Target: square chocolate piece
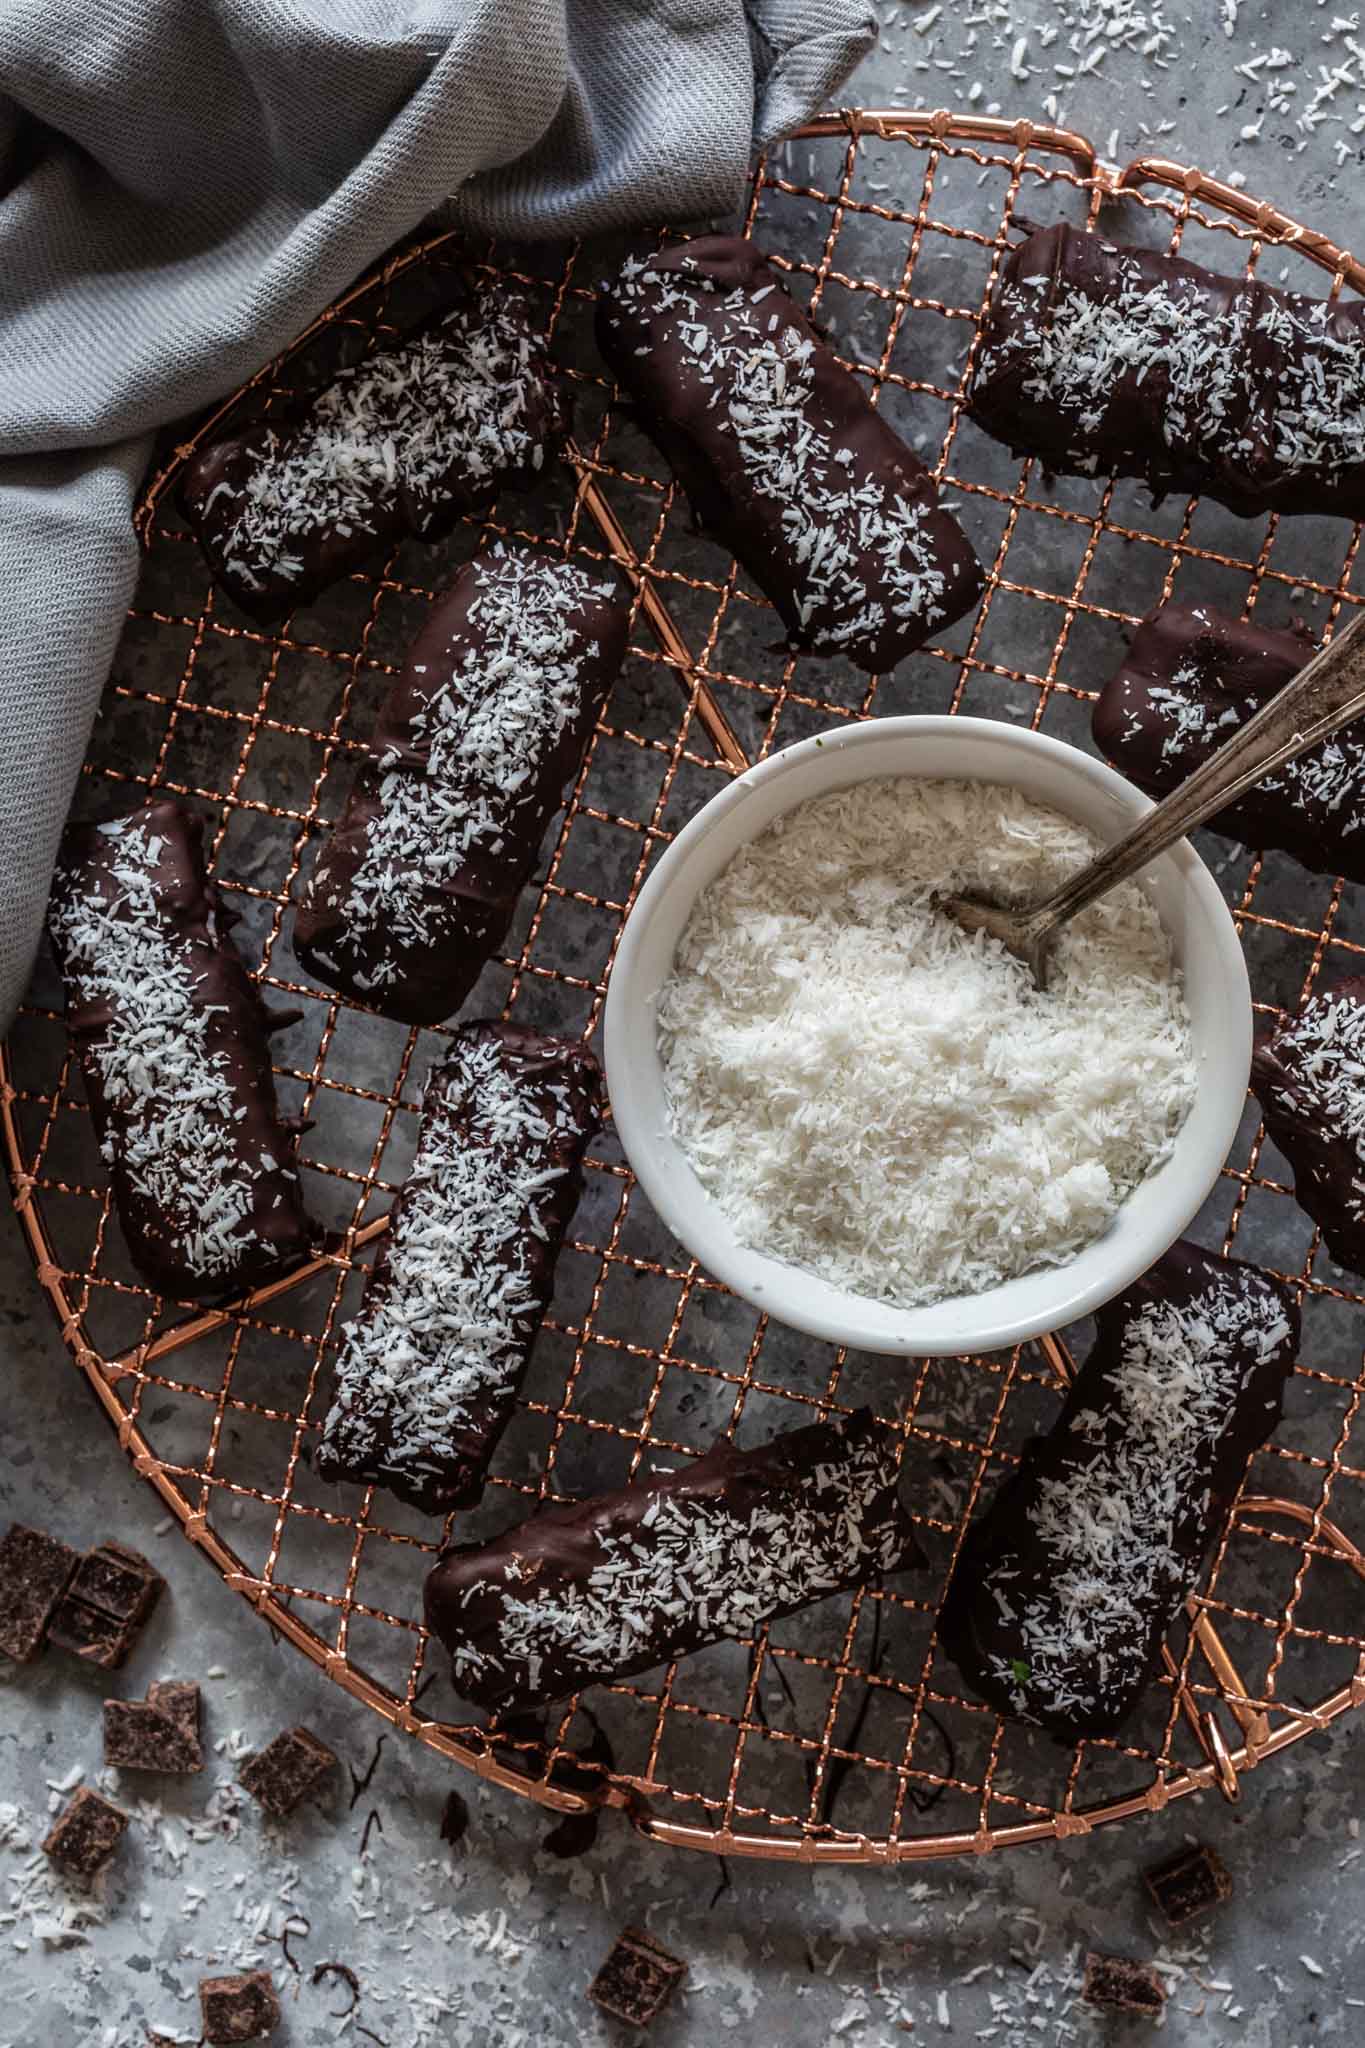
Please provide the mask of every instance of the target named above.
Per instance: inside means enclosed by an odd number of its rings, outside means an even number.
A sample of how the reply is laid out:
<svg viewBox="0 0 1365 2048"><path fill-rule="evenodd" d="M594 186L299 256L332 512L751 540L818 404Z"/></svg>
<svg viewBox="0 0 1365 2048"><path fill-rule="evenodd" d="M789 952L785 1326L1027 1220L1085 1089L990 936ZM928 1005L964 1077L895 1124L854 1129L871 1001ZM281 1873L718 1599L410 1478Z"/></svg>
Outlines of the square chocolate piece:
<svg viewBox="0 0 1365 2048"><path fill-rule="evenodd" d="M110 1860L128 1823L128 1816L89 1788L80 1786L53 1825L42 1845L44 1852L66 1875L87 1886Z"/></svg>
<svg viewBox="0 0 1365 2048"><path fill-rule="evenodd" d="M1127 2013L1160 2019L1165 2011L1166 1985L1153 1967L1127 1958L1091 1953L1086 1954L1081 2001L1098 2011Z"/></svg>
<svg viewBox="0 0 1365 2048"><path fill-rule="evenodd" d="M240 1782L267 1812L278 1818L286 1817L307 1797L320 1791L327 1777L337 1766L337 1756L304 1726L298 1726L279 1735L261 1752L249 1760L240 1771Z"/></svg>
<svg viewBox="0 0 1365 2048"><path fill-rule="evenodd" d="M279 2025L282 2008L268 1972L252 1972L201 1980L199 1987L204 2042L213 2044L232 2044L253 2042L267 2036Z"/></svg>
<svg viewBox="0 0 1365 2048"><path fill-rule="evenodd" d="M198 1687L173 1685L151 1687L145 1701L108 1699L103 1702L104 1763L123 1769L192 1772L202 1769L203 1755L198 1732ZM177 1697L186 1692L193 1697L188 1702ZM166 1698L170 1693L175 1707Z"/></svg>
<svg viewBox="0 0 1365 2048"><path fill-rule="evenodd" d="M604 2011L636 2028L646 2028L662 2012L686 1971L686 1964L674 1957L647 1933L632 1927L624 1929L588 1989L588 1996Z"/></svg>
<svg viewBox="0 0 1365 2048"><path fill-rule="evenodd" d="M1144 1873L1144 1881L1153 1900L1171 1927L1182 1926L1230 1898L1233 1890L1231 1875L1214 1850L1202 1844L1178 1852L1168 1860Z"/></svg>
<svg viewBox="0 0 1365 2048"><path fill-rule="evenodd" d="M54 1612L79 1562L79 1552L41 1532L15 1523L0 1544L0 1651L20 1662L31 1662L41 1651Z"/></svg>
<svg viewBox="0 0 1365 2048"><path fill-rule="evenodd" d="M121 1667L165 1583L146 1559L124 1546L108 1542L83 1556L51 1622L48 1639L75 1654L108 1670Z"/></svg>

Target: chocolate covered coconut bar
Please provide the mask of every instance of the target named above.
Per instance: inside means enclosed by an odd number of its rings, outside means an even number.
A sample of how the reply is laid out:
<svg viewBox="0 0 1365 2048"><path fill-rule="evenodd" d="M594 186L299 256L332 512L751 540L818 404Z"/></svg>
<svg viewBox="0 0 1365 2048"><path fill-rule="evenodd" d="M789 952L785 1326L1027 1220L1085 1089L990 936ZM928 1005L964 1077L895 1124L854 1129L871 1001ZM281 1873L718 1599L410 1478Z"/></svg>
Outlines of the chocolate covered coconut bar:
<svg viewBox="0 0 1365 2048"><path fill-rule="evenodd" d="M971 1687L999 1712L1039 1724L1065 1741L1109 1734L1122 1724L1153 1679L1163 1643L1230 1511L1250 1458L1275 1428L1299 1336L1299 1312L1284 1289L1254 1268L1180 1241L1144 1276L1098 1314L1096 1339L1051 1433L1027 1444L1019 1465L968 1531L939 1618L939 1637Z"/></svg>
<svg viewBox="0 0 1365 2048"><path fill-rule="evenodd" d="M1355 301L1324 301L1243 278L1224 277L1183 259L1123 245L1063 223L1033 232L1008 253L992 297L968 401L976 422L1019 454L1037 455L1048 471L1145 479L1157 496L1172 490L1207 493L1244 517L1272 511L1365 516L1365 305Z"/></svg>
<svg viewBox="0 0 1365 2048"><path fill-rule="evenodd" d="M296 916L296 955L319 980L408 1023L435 1024L458 1009L507 930L549 821L574 773L624 657L630 612L614 582L544 552L498 546L465 567L430 613L388 698L340 820L323 845Z"/></svg>
<svg viewBox="0 0 1365 2048"><path fill-rule="evenodd" d="M512 1024L489 1021L464 1026L427 1082L418 1148L356 1318L342 1331L334 1397L314 1458L322 1477L382 1484L419 1509L439 1513L477 1500L492 1451L511 1413L536 1331L550 1297L558 1252L581 1191L583 1155L601 1121L601 1076L594 1056L577 1040L544 1037Z"/></svg>
<svg viewBox="0 0 1365 2048"><path fill-rule="evenodd" d="M727 1637L741 1637L830 1593L924 1563L908 1513L898 1496L899 1440L862 1409L846 1421L815 1423L746 1452L724 1442L691 1464L594 1499L546 1508L489 1544L447 1548L426 1581L426 1619L452 1655L452 1683L459 1694L490 1713L536 1709L593 1685L629 1677Z"/></svg>
<svg viewBox="0 0 1365 2048"><path fill-rule="evenodd" d="M48 923L65 985L68 1021L125 1239L138 1270L161 1292L183 1299L218 1299L262 1281L308 1254L311 1233L303 1210L293 1148L279 1121L266 1035L273 1026L224 929L227 915L203 864L203 822L173 802L159 801L103 825L69 827L62 842Z"/></svg>
<svg viewBox="0 0 1365 2048"><path fill-rule="evenodd" d="M526 303L516 294L483 292L339 373L291 427L260 425L208 445L187 465L180 498L218 584L243 609L262 622L273 621L408 536L432 542L449 532L461 515L487 509L500 487L528 485L558 448L568 430L568 402L561 377L532 328Z"/></svg>
<svg viewBox="0 0 1365 2048"><path fill-rule="evenodd" d="M645 261L631 258L599 297L598 345L644 428L672 466L701 524L732 552L779 611L793 648L824 655L842 654L867 671L886 670L968 609L980 591L980 571L969 542L939 501L928 473L881 415L785 289L765 254L745 238L713 236L665 249Z"/></svg>
<svg viewBox="0 0 1365 2048"><path fill-rule="evenodd" d="M1093 715L1093 738L1108 760L1149 794L1159 798L1179 786L1302 668L1315 650L1305 634L1268 629L1229 618L1206 606L1189 608L1168 603L1148 616L1138 628L1124 662L1102 690ZM1269 776L1209 821L1210 829L1226 833L1257 851L1284 850L1308 869L1365 881L1365 721L1358 720Z"/></svg>
<svg viewBox="0 0 1365 2048"><path fill-rule="evenodd" d="M1355 1273L1365 1273L1365 977L1353 977L1310 999L1299 1012L1257 1039L1250 1083L1260 1103L1269 1135L1293 1168L1295 1200L1321 1229L1329 1254L1337 1264Z"/></svg>

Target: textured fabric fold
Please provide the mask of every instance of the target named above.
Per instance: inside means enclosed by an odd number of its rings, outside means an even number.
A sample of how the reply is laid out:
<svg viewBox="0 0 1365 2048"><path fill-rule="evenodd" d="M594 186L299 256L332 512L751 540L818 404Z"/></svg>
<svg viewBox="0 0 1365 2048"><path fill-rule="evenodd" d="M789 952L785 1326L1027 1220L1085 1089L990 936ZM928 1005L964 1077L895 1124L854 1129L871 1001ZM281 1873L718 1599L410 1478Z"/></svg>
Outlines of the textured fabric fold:
<svg viewBox="0 0 1365 2048"><path fill-rule="evenodd" d="M288 341L377 256L434 211L490 232L553 238L725 211L738 197L754 136L769 142L837 90L874 35L866 0L421 0L398 9L388 0L0 0L0 496L0 824L10 872L0 917L0 1022L13 1014L37 944L56 845L136 572L129 512L151 431L228 393Z"/></svg>

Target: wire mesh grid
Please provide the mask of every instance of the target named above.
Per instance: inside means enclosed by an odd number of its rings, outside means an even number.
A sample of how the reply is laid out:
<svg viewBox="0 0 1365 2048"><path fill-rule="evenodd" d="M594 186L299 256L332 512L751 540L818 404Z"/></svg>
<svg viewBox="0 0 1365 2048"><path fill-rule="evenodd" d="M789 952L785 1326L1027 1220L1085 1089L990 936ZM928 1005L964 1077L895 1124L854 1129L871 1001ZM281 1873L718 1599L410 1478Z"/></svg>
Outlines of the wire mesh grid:
<svg viewBox="0 0 1365 2048"><path fill-rule="evenodd" d="M175 451L140 504L145 567L81 786L82 813L109 816L152 790L179 796L208 817L211 858L262 984L305 1011L275 1042L283 1108L312 1121L300 1152L309 1206L333 1234L317 1260L242 1301L208 1312L154 1297L129 1265L112 1212L47 962L2 1056L0 1109L17 1206L65 1338L133 1460L226 1580L349 1692L446 1755L554 1808L621 1807L651 1837L701 1849L819 1861L901 1861L1080 1833L1216 1784L1234 1798L1249 1767L1365 1700L1365 1478L1356 1426L1364 1294L1329 1264L1252 1112L1195 1234L1285 1277L1303 1303L1306 1339L1284 1414L1142 1713L1118 1738L1065 1748L1001 1719L964 1691L933 1637L936 1605L970 1514L1055 1412L1078 1332L989 1358L889 1361L809 1342L744 1306L686 1258L642 1200L609 1131L596 1146L523 1396L478 1510L456 1518L463 1539L731 1436L743 1444L866 1401L900 1433L929 1570L819 1607L531 1723L462 1722L419 1621L421 1584L443 1531L380 1492L317 1482L306 1453L326 1406L334 1344L413 1148L422 1075L444 1036L393 1025L306 982L291 953L289 907L312 843L335 815L377 706L421 614L452 569L496 536L525 537L625 571L636 596L630 655L503 955L486 972L466 1011L594 1034L620 926L658 852L703 799L745 762L834 721L902 710L973 711L1087 741L1090 703L1138 615L1172 593L1280 624L1295 614L1326 630L1358 602L1358 532L1332 521L1241 521L1197 500L1151 506L1136 486L1045 480L979 434L962 409L985 300L1010 236L1030 220L1114 218L1125 235L1323 289L1365 284L1352 259L1263 204L1160 160L1110 171L1081 137L1020 122L850 112L818 120L757 168L744 217L871 393L932 464L988 571L977 612L886 678L774 650L774 616L722 553L695 533L660 461L612 397L590 339L592 283L622 251L494 248L440 235L401 250ZM434 550L408 545L266 635L215 593L173 502L179 465L224 422L271 414L450 293L453 271L469 264L526 292L576 390L573 458L532 499L508 499ZM1365 955L1361 892L1205 837L1242 929L1262 1018Z"/></svg>

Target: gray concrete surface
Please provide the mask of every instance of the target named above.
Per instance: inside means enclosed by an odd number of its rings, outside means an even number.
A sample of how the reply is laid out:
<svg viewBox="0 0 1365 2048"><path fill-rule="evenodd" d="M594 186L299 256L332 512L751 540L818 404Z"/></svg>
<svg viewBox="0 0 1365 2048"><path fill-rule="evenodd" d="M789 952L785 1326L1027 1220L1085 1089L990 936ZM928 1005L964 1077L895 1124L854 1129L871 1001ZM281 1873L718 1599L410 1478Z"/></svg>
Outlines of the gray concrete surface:
<svg viewBox="0 0 1365 2048"><path fill-rule="evenodd" d="M547 1848L548 1818L390 1733L340 1693L271 1634L183 1544L131 1471L59 1342L10 1215L0 1220L0 1326L8 1421L0 1461L0 1510L84 1543L115 1532L153 1556L171 1587L128 1671L109 1687L57 1656L4 1677L0 1721L0 2042L19 2048L135 2048L150 2025L172 2040L197 2038L197 1978L248 1963L271 1968L286 2000L286 2048L369 2040L394 2048L535 2048L622 2038L584 2001L583 1988L623 1922L643 1923L690 1964L686 1993L650 2036L664 2047L729 2040L882 2048L897 2042L1088 2045L1142 2039L1141 2023L1107 2027L1075 2005L1078 1957L1089 1946L1159 1959L1172 1990L1164 2037L1180 2048L1322 2048L1365 2041L1365 1960L1359 1899L1362 1726L1350 1722L1262 1767L1234 1809L1212 1796L1088 1840L900 1871L803 1870L694 1857L644 1844L614 1815L582 1855L566 1860ZM1051 110L1120 158L1156 148L1235 176L1348 243L1356 227L1365 62L1351 13L1289 0L1180 10L1126 0L996 0L942 7L883 4L884 41L848 94L865 102ZM202 1779L110 1783L136 1820L103 1895L83 1906L53 1881L35 1847L73 1774L99 1772L99 1695L177 1673L204 1679L211 1757ZM234 1787L236 1760L295 1719L315 1727L364 1787L272 1829ZM1165 1939L1145 1908L1140 1869L1193 1836L1214 1842L1235 1874L1237 1898L1187 1940ZM1258 936L1258 988L1292 990L1300 965L1292 941ZM1360 1312L1337 1309L1329 1333L1338 1365L1359 1358ZM1289 1204L1264 1224L1260 1250L1297 1262ZM469 1827L457 1846L440 1840L441 1815L452 1787L469 1802ZM1240 856L1214 848L1232 885Z"/></svg>

